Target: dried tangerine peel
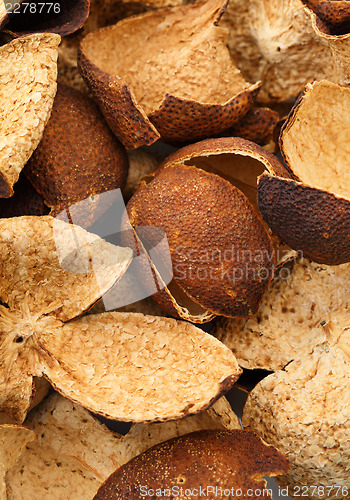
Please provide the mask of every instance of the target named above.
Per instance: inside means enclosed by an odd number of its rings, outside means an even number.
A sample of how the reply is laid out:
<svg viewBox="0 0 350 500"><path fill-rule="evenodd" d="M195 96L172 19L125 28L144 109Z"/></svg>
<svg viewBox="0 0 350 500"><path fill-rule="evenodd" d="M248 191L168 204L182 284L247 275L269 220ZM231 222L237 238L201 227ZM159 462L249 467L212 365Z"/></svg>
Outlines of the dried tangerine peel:
<svg viewBox="0 0 350 500"><path fill-rule="evenodd" d="M87 19L89 14L90 0L62 0L59 2L51 5L47 4L43 7L39 4L37 4L34 12L26 7L26 3L22 6L15 9L15 13L9 16L9 24L5 27L17 36L22 36L37 32L56 33L62 36L70 35L81 28ZM13 5L16 6L15 2L11 1ZM24 1L20 0L19 5Z"/></svg>
<svg viewBox="0 0 350 500"><path fill-rule="evenodd" d="M139 422L172 420L194 414L207 408L224 393L231 388L239 376L241 371L231 351L213 337L192 325L171 319L148 316L132 313L107 313L80 318L61 326L59 334L52 329L47 329L40 339L42 349L49 352L52 361L45 366L44 373L59 392L94 412L116 420ZM169 400L169 390L173 396Z"/></svg>
<svg viewBox="0 0 350 500"><path fill-rule="evenodd" d="M168 488L174 485L192 490L200 487L205 488L209 486L226 488L241 489L244 494L250 489L254 491L259 489L263 490L266 485L263 475L278 475L288 470L288 463L281 453L272 447L268 446L252 433L239 430L233 431L201 431L193 433L171 440L156 446L135 458L115 472L102 486L95 497L95 500L124 499L128 497L137 497L140 493L140 485L146 485L154 490ZM260 499L272 497L262 492L254 498Z"/></svg>
<svg viewBox="0 0 350 500"><path fill-rule="evenodd" d="M288 365L285 369L267 377L258 384L249 395L243 412L243 423L244 427L255 432L268 443L277 447L288 459L291 465L290 473L277 479L278 483L284 487L289 486L289 491L296 491L296 487L308 486L308 498L318 500L348 498L348 494L330 487L337 485L348 487L350 470L350 362L348 346L349 342L349 314L341 326L341 334L336 341L327 342L317 347L311 355L302 357ZM314 490L310 486L324 486Z"/></svg>
<svg viewBox="0 0 350 500"><path fill-rule="evenodd" d="M265 220L275 234L283 241L296 250L302 250L306 256L317 262L334 265L350 261L349 233L350 229L350 193L349 186L350 178L347 166L347 156L350 152L347 134L350 126L349 118L344 111L347 102L350 106L350 89L327 81L321 81L306 85L305 91L300 97L284 125L281 132L280 145L291 175L294 179L285 179L265 173L259 180L258 195L259 208ZM318 118L322 112L322 121Z"/></svg>
<svg viewBox="0 0 350 500"><path fill-rule="evenodd" d="M53 34L36 34L14 40L0 48L0 98L2 102L1 134L0 151L0 196L8 198L13 194L13 186L18 179L21 171L40 141L46 124L50 115L56 91L57 67L57 49L60 42L60 36Z"/></svg>
<svg viewBox="0 0 350 500"><path fill-rule="evenodd" d="M35 439L35 433L24 427L12 425L0 425L0 500L9 500L6 476L9 469L13 467L27 444Z"/></svg>
<svg viewBox="0 0 350 500"><path fill-rule="evenodd" d="M87 228L103 214L114 200L112 192L99 198L99 194L125 187L128 167L128 162L125 150L109 129L98 107L89 98L72 88L59 84L55 98L51 116L44 131L43 138L24 169L24 173L36 189L44 199L46 204L52 208L51 215L57 215L64 209L90 197L94 198L85 202L79 212L75 209L73 219L75 223Z"/></svg>
<svg viewBox="0 0 350 500"><path fill-rule="evenodd" d="M29 415L25 422L28 432L33 432L38 436L36 441L28 445L20 458L7 475L8 499L34 500L38 498L45 498L49 490L51 500L59 500L70 497L81 500L92 498L101 484L115 469L124 463L119 460L118 451L123 436L111 431L95 418L86 410L55 393Z"/></svg>
<svg viewBox="0 0 350 500"><path fill-rule="evenodd" d="M161 227L166 233L172 259L175 284L193 301L214 314L229 316L246 316L255 311L272 275L264 275L264 279L259 277L259 272L262 268L271 270L273 263L273 250L271 242L253 208L243 194L226 180L198 168L174 162L159 169L150 183L142 187L130 201L127 207L131 224L135 226L150 226ZM244 272L238 276L236 271L243 268ZM247 251L255 257L250 259Z"/></svg>
<svg viewBox="0 0 350 500"><path fill-rule="evenodd" d="M227 31L215 26L225 7L225 0L210 0L206 2L154 11L122 20L117 24L89 34L80 45L79 64L82 74L97 98L110 126L120 140L130 149L155 142L160 136L167 141L189 141L219 133L238 121L252 106L260 84L251 85L246 82L231 61L226 45Z"/></svg>
<svg viewBox="0 0 350 500"><path fill-rule="evenodd" d="M316 346L321 344L326 340L327 336L324 324L328 322L331 317L333 321L346 310L350 313L350 265L346 264L334 267L321 265L311 262L306 259L298 259L291 267L281 268L277 273L263 299L258 313L255 317L245 320L220 318L211 333L231 348L241 366L250 369L264 369L274 371L282 368L297 357L303 357L311 353Z"/></svg>
<svg viewBox="0 0 350 500"><path fill-rule="evenodd" d="M66 321L81 314L100 298L120 277L129 265L133 253L130 249L113 246L77 227L48 217L28 217L0 220L1 254L7 259L1 262L0 297L2 302L9 304L10 308L1 306L0 317L0 349L1 357L0 374L1 380L0 409L16 421L23 422L34 396L33 376L42 376L45 365L50 362L50 353L44 352L40 344L40 336L44 334L46 329L53 329L57 333L63 324L61 320ZM61 267L63 261L70 271L65 270ZM63 260L59 262L58 253ZM96 266L91 269L91 264Z"/></svg>
<svg viewBox="0 0 350 500"><path fill-rule="evenodd" d="M282 2L278 0L254 0L247 2L239 0L230 0L227 10L220 23L229 30L229 48L235 62L245 78L249 81L263 80L263 85L258 97L261 102L281 101L297 96L307 82L323 78L336 79L335 64L331 51L315 32L312 26L311 11L305 7L301 0L289 0Z"/></svg>

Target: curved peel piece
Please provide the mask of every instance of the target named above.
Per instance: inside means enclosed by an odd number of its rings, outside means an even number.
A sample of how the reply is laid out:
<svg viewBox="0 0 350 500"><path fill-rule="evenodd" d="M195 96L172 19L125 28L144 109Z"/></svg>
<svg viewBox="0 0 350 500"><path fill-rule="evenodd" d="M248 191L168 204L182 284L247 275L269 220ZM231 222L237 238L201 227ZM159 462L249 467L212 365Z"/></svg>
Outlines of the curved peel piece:
<svg viewBox="0 0 350 500"><path fill-rule="evenodd" d="M92 100L72 88L59 84L50 118L44 131L43 138L24 169L24 173L43 198L48 206L52 207L51 215L55 215L81 201L94 197L94 202L87 201L83 205L80 214L73 217L74 223L87 228L104 213L113 201L113 195L112 191L124 187L126 181L128 162L124 148L117 140L108 127L98 107ZM98 196L102 193L107 193L103 196Z"/></svg>
<svg viewBox="0 0 350 500"><path fill-rule="evenodd" d="M263 369L274 371L281 369L297 357L304 357L312 352L315 347L323 343L327 338L326 329L322 326L331 318L335 319L343 310L350 307L350 264L333 267L315 264L305 259L298 259L291 268L289 265L278 270L263 299L257 316L246 320L234 319L219 319L210 333L231 348L241 366L250 369Z"/></svg>
<svg viewBox="0 0 350 500"><path fill-rule="evenodd" d="M231 491L241 491L244 496L249 496L249 491L262 492L254 497L258 500L272 497L264 489L266 485L263 475L275 476L288 470L288 463L281 453L274 448L266 445L253 433L237 430L235 431L199 431L166 442L156 446L135 458L119 469L102 485L94 499L99 500L119 500L138 497L140 493L140 485L146 485L150 489L165 491L173 485L183 486L183 491L209 491L208 498L215 491L215 487Z"/></svg>
<svg viewBox="0 0 350 500"><path fill-rule="evenodd" d="M195 156L195 148L203 147L201 154L205 155L205 147L207 140L174 153L161 166L148 184L144 183L128 204L127 208L131 226L152 226L161 227L167 235L173 267L174 285L182 293L181 302L187 297L202 308L201 316L206 310L217 315L245 317L257 310L263 294L272 276L274 253L271 242L252 206L241 192L223 178L193 166L186 165L178 159L185 160L187 151L191 151ZM160 305L166 306L163 293L160 298ZM228 147L233 145L228 141L222 140ZM222 143L213 141L219 147ZM215 156L214 146L211 152ZM158 300L158 294L153 297Z"/></svg>
<svg viewBox="0 0 350 500"><path fill-rule="evenodd" d="M27 443L32 442L35 438L35 433L24 427L9 425L1 425L0 428L0 500L8 500L7 492L8 493L6 482L6 475L9 469L11 469L15 464L18 458L22 453Z"/></svg>
<svg viewBox="0 0 350 500"><path fill-rule="evenodd" d="M0 254L7 259L0 261L0 297L2 302L10 303L12 308L20 308L27 296L29 309L34 314L56 302L60 303L51 313L59 319L65 321L80 315L99 299L103 293L107 292L126 270L132 256L132 251L127 248L116 247L76 226L64 223L49 216L42 217L24 217L0 220Z"/></svg>
<svg viewBox="0 0 350 500"><path fill-rule="evenodd" d="M275 480L283 487L289 486L289 491L296 491L296 487L309 486L309 498L317 500L348 498L348 491L334 489L335 482L341 486L348 486L350 470L350 357L338 346L325 343L315 349L311 356L304 356L290 364L285 369L267 377L258 384L249 395L243 413L243 423L244 427L255 432L268 443L277 447L288 459L291 465L290 473ZM311 485L322 486L312 494ZM349 318L346 325L349 330Z"/></svg>
<svg viewBox="0 0 350 500"><path fill-rule="evenodd" d="M252 106L261 84L249 85L231 61L226 45L226 30L215 26L226 5L226 0L209 0L195 4L154 11L122 20L114 26L101 29L86 36L81 43L78 60L81 73L95 95L111 128L124 145L130 149L155 142L159 137L169 142L190 142L227 129L240 119Z"/></svg>
<svg viewBox="0 0 350 500"><path fill-rule="evenodd" d="M350 178L348 166L350 121L346 111L350 105L350 89L327 81L321 81L306 85L304 93L300 96L282 129L280 139L281 150L293 180L265 174L260 177L258 189L258 201L261 214L274 233L283 241L297 251L302 250L306 256L317 262L334 265L350 261ZM322 120L318 119L321 112Z"/></svg>
<svg viewBox="0 0 350 500"><path fill-rule="evenodd" d="M337 75L336 66L331 51L321 38L315 34L312 24L312 12L303 4L302 0L251 0L247 2L240 0L230 0L227 10L220 23L229 30L229 48L234 60L245 78L249 81L262 80L263 85L258 97L261 102L282 101L295 97L301 92L305 84L316 79L328 78L337 81Z"/></svg>
<svg viewBox="0 0 350 500"><path fill-rule="evenodd" d="M192 325L174 320L129 313L107 313L99 315L90 315L70 322L61 327L59 335L48 329L40 339L40 347L51 355L42 371L59 392L94 412L116 420L140 422L172 420L196 413L207 408L234 384L241 372L233 355L222 343ZM169 400L169 391L172 396Z"/></svg>
<svg viewBox="0 0 350 500"><path fill-rule="evenodd" d="M60 36L53 34L36 34L14 40L0 48L0 99L2 103L1 123L0 162L0 197L10 197L13 193L13 185L18 179L21 171L40 141L46 124L50 116L56 91L57 67L57 49L60 42Z"/></svg>

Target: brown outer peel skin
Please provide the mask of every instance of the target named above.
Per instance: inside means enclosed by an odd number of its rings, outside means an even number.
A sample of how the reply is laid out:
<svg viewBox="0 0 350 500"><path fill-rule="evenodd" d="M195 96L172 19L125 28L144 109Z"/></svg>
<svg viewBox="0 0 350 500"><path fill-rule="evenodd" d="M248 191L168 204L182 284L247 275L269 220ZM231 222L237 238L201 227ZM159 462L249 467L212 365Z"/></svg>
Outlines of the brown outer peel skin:
<svg viewBox="0 0 350 500"><path fill-rule="evenodd" d="M88 18L90 9L90 0L62 0L59 2L60 6L60 12L51 18L46 19L41 23L31 29L16 29L16 23L12 23L11 20L16 21L21 14L14 14L7 17L9 22L7 28L18 37L37 32L44 33L56 33L62 36L70 35L82 27ZM58 21L56 24L54 21L58 16ZM23 18L26 14L22 14Z"/></svg>
<svg viewBox="0 0 350 500"><path fill-rule="evenodd" d="M203 139L209 136L216 135L221 131L236 124L252 107L261 87L261 81L233 97L224 105L214 104L206 104L187 99L183 99L167 94L160 108L152 113L149 118L159 132L163 141L170 143L190 142Z"/></svg>
<svg viewBox="0 0 350 500"><path fill-rule="evenodd" d="M227 130L222 134L225 136L236 137L240 137L253 142L261 146L274 142L274 132L280 117L277 112L269 108L263 107L265 108L254 107L237 123L231 128Z"/></svg>
<svg viewBox="0 0 350 500"><path fill-rule="evenodd" d="M331 265L339 265L350 261L350 201L320 189L314 188L291 179L285 179L265 173L259 178L258 189L258 203L260 211L264 219L274 233L285 243L297 251L302 250L305 256L316 262Z"/></svg>
<svg viewBox="0 0 350 500"><path fill-rule="evenodd" d="M320 2L315 11L316 15L332 30L336 31L341 30L344 25L349 23L350 19L350 6L348 1L336 1L324 1Z"/></svg>
<svg viewBox="0 0 350 500"><path fill-rule="evenodd" d="M268 259L274 253L271 241L254 210L244 195L227 181L218 176L195 167L176 164L172 166L165 166L157 171L152 182L142 186L127 205L130 222L133 226L150 226L163 228L167 235L173 267L175 281L192 300L216 315L245 317L257 311L263 295L272 277L273 260ZM248 249L254 257L250 260L246 257L242 260L243 252ZM269 270L268 276L264 279L260 277L260 269ZM236 271L243 266L244 271L237 280ZM226 252L232 251L232 256L226 257ZM204 279L199 275L205 270ZM216 250L219 256L213 256ZM197 273L194 277L193 270Z"/></svg>
<svg viewBox="0 0 350 500"><path fill-rule="evenodd" d="M238 430L234 431L202 431L191 433L155 446L132 460L120 468L103 484L93 500L123 500L127 498L133 499L140 498L140 485L146 485L154 490L168 488L175 485L184 489L205 488L209 486L225 488L241 489L246 492L250 489L255 490L265 488L266 482L262 477L266 475L278 475L288 470L288 463L282 454L272 447L268 446L253 433ZM257 500L271 497L263 494L253 497ZM175 498L176 494L169 497Z"/></svg>
<svg viewBox="0 0 350 500"><path fill-rule="evenodd" d="M59 84L50 119L46 127L41 142L24 169L24 173L45 201L48 206L52 207L51 215L55 215L65 208L93 196L124 187L126 181L128 166L128 160L124 149L111 132L97 106L88 98L75 89ZM102 202L98 199L93 203L85 202L79 218L75 218L74 222L83 226L91 225L106 209L106 198L102 196Z"/></svg>
<svg viewBox="0 0 350 500"><path fill-rule="evenodd" d="M93 64L84 54L84 39L78 51L78 64L79 70L85 81L93 93L106 120L109 126L118 139L122 142L127 149L135 149L144 145L150 145L157 141L160 137L159 133L146 116L141 107L137 105L135 98L127 82L122 78L114 76L103 71ZM118 114L114 111L118 109Z"/></svg>

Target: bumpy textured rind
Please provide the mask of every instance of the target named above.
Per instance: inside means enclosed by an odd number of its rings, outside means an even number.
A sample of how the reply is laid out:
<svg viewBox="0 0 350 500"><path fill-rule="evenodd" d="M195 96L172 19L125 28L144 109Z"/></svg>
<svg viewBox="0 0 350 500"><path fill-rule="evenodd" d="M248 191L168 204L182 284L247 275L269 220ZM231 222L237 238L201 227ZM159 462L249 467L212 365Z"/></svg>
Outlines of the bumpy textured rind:
<svg viewBox="0 0 350 500"><path fill-rule="evenodd" d="M95 95L108 122L115 134L128 149L155 142L159 137L168 142L191 142L223 131L239 120L252 106L260 86L260 82L250 86L243 78L230 59L226 46L227 31L215 26L226 5L225 0L211 0L191 5L168 8L160 11L150 12L123 20L115 25L97 31L84 38L80 47L78 62L82 75ZM118 59L104 56L107 45L113 46L118 43ZM225 70L225 79L221 76Z"/></svg>
<svg viewBox="0 0 350 500"><path fill-rule="evenodd" d="M30 430L20 426L8 425L1 425L0 428L0 500L8 500L8 492L6 482L6 475L9 469L13 467L16 461L23 451L27 443L32 442L35 438L35 434Z"/></svg>
<svg viewBox="0 0 350 500"><path fill-rule="evenodd" d="M22 36L36 32L55 33L64 36L71 34L81 28L87 19L89 14L90 0L62 0L58 3L59 9L54 5L47 4L41 8L40 4L36 6L35 13L29 14L30 8L24 6L20 6L15 14L9 16L9 23L5 27L18 36Z"/></svg>
<svg viewBox="0 0 350 500"><path fill-rule="evenodd" d="M263 107L260 108L254 107L234 126L223 133L222 136L240 137L262 146L269 146L272 152L275 150L274 133L276 127L279 120L279 116L277 112L269 108Z"/></svg>
<svg viewBox="0 0 350 500"><path fill-rule="evenodd" d="M296 360L285 369L269 376L260 382L249 395L243 412L243 424L246 429L252 430L268 443L277 447L288 459L291 465L290 473L276 479L284 487L289 486L289 492L297 492L297 487L307 486L308 498L317 500L349 498L350 454L350 357L341 348L325 343L314 350L313 355ZM348 487L346 492L332 488L336 485ZM311 486L317 486L315 491Z"/></svg>
<svg viewBox="0 0 350 500"><path fill-rule="evenodd" d="M24 173L44 199L46 204L52 208L51 214L55 215L74 204L85 200L80 213L74 213L74 223L87 228L106 211L109 203L113 203L113 195L100 197L99 194L118 189L124 187L127 175L128 162L124 148L117 140L108 127L97 106L90 99L74 89L59 84L51 115L44 132L42 140L24 169ZM91 201L86 199L92 197Z"/></svg>
<svg viewBox="0 0 350 500"><path fill-rule="evenodd" d="M220 177L195 167L178 164L169 160L158 170L150 183L142 186L129 202L127 208L131 225L136 226L153 226L162 228L167 235L172 261L174 281L193 301L213 314L244 317L255 312L272 277L273 257L274 253L271 242L252 206L243 194L228 182Z"/></svg>
<svg viewBox="0 0 350 500"><path fill-rule="evenodd" d="M207 408L232 387L241 372L231 351L215 339L192 325L172 319L161 318L132 313L106 313L99 315L91 315L71 321L60 328L59 335L48 328L40 338L40 348L50 353L50 360L43 369L45 375L59 392L94 412L116 420L139 422L171 420L194 414Z"/></svg>
<svg viewBox="0 0 350 500"><path fill-rule="evenodd" d="M139 456L135 458L115 472L100 488L93 500L104 500L134 498L140 496L140 485L146 485L154 490L167 488L171 485L191 489L210 486L220 488L241 489L245 495L250 489L254 491L265 488L266 482L262 477L266 475L279 475L288 469L288 463L281 453L274 448L268 446L252 433L237 430L235 431L200 431L177 438L156 446ZM256 495L255 499L272 498L263 491Z"/></svg>
<svg viewBox="0 0 350 500"><path fill-rule="evenodd" d="M0 220L0 255L4 256L0 263L1 274L0 283L0 301L10 304L12 308L20 308L27 296L29 308L33 314L45 309L52 303L60 302L52 314L63 322L80 315L109 290L122 273L127 269L133 252L127 248L116 247L76 226L70 225L49 216L43 217L24 217Z"/></svg>
<svg viewBox="0 0 350 500"><path fill-rule="evenodd" d="M258 190L258 204L262 216L274 234L296 251L302 251L305 256L317 262L332 265L338 265L350 261L350 201L323 190L314 188L292 179L285 179L266 173L259 177Z"/></svg>
<svg viewBox="0 0 350 500"><path fill-rule="evenodd" d="M316 264L305 259L298 259L292 266L288 265L279 269L263 299L258 314L253 318L245 320L219 318L210 333L231 348L241 366L250 369L263 369L274 371L281 369L294 359L304 357L312 352L315 347L323 343L326 339L326 333L322 325L331 318L337 316L344 308L350 310L350 263L334 267Z"/></svg>
<svg viewBox="0 0 350 500"><path fill-rule="evenodd" d="M320 2L318 2L315 12L318 17L323 21L333 34L338 35L336 34L348 33L349 29L350 15L350 6L347 0L336 1L332 0L323 0Z"/></svg>
<svg viewBox="0 0 350 500"><path fill-rule="evenodd" d="M1 106L0 177L0 197L10 197L13 193L13 186L18 179L21 171L40 141L46 124L50 115L56 91L57 67L57 48L60 42L60 36L52 34L36 34L14 40L0 48L0 94Z"/></svg>
<svg viewBox="0 0 350 500"><path fill-rule="evenodd" d="M249 81L263 80L263 85L258 97L261 102L282 101L297 96L307 82L317 79L327 78L336 81L338 77L335 64L330 50L321 38L316 35L312 26L311 11L305 6L301 0L252 0L248 1L236 0L230 0L228 7L220 23L229 30L229 48L235 62L245 78Z"/></svg>
<svg viewBox="0 0 350 500"><path fill-rule="evenodd" d="M93 497L101 483L118 467L123 464L118 457L118 449L122 436L111 431L95 418L86 410L55 393L29 415L24 425L37 435L37 439L27 446L23 454L7 475L8 500L33 500L47 496L49 490L50 500L59 500L70 497L80 500L85 500Z"/></svg>

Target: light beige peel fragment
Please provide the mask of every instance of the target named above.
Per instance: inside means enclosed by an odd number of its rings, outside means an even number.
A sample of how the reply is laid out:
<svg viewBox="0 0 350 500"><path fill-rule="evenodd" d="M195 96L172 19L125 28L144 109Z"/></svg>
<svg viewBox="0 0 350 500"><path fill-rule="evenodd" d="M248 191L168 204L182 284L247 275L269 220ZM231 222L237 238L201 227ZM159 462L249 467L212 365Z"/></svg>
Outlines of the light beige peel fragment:
<svg viewBox="0 0 350 500"><path fill-rule="evenodd" d="M0 123L0 197L10 197L13 193L13 186L18 179L21 171L40 141L46 124L50 116L56 91L57 67L57 50L61 39L58 34L35 34L16 39L0 48L0 100L1 104Z"/></svg>

